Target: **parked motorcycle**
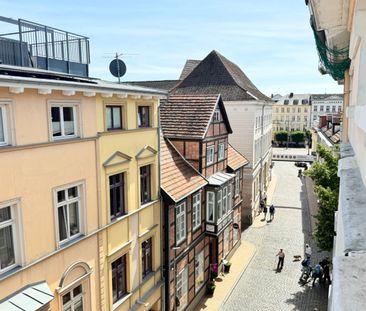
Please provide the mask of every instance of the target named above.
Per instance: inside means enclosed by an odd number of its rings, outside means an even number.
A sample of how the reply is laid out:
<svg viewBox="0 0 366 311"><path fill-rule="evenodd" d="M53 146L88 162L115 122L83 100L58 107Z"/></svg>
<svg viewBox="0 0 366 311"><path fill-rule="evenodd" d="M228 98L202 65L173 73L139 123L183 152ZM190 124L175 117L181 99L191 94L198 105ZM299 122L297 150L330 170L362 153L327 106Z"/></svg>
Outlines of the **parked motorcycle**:
<svg viewBox="0 0 366 311"><path fill-rule="evenodd" d="M311 267L309 262L305 262L305 259L302 263L302 270L301 268L302 273L299 279L299 283L303 285L307 283L312 274L312 267Z"/></svg>

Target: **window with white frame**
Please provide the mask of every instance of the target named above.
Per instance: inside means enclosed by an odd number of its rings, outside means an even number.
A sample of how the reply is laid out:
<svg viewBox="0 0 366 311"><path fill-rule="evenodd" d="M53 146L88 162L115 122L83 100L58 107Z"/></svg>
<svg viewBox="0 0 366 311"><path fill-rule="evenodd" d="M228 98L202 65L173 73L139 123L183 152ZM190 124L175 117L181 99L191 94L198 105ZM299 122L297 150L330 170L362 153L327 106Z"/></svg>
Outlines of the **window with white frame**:
<svg viewBox="0 0 366 311"><path fill-rule="evenodd" d="M204 250L203 250L195 256L195 292L197 293L200 289L204 283Z"/></svg>
<svg viewBox="0 0 366 311"><path fill-rule="evenodd" d="M213 122L220 122L220 110L218 109L216 109L214 113L213 120Z"/></svg>
<svg viewBox="0 0 366 311"><path fill-rule="evenodd" d="M314 112L317 112L318 109L317 108L319 107L315 106L314 107Z"/></svg>
<svg viewBox="0 0 366 311"><path fill-rule="evenodd" d="M232 186L230 183L228 186L227 201L227 206L229 212L232 208Z"/></svg>
<svg viewBox="0 0 366 311"><path fill-rule="evenodd" d="M16 205L10 205L6 206L2 205L0 208L0 273L4 272L12 268L18 264L18 255L17 246L19 242L17 238L16 209Z"/></svg>
<svg viewBox="0 0 366 311"><path fill-rule="evenodd" d="M183 310L187 304L188 302L188 267L186 266L176 277L176 295L179 301L179 306L177 306L177 310Z"/></svg>
<svg viewBox="0 0 366 311"><path fill-rule="evenodd" d="M220 143L218 147L218 161L220 161L224 159L225 155L225 145L224 143Z"/></svg>
<svg viewBox="0 0 366 311"><path fill-rule="evenodd" d="M208 146L206 150L206 164L209 165L213 164L214 162L214 146Z"/></svg>
<svg viewBox="0 0 366 311"><path fill-rule="evenodd" d="M222 210L222 190L219 190L217 193L217 208L218 214L217 218L220 219L222 216L223 215Z"/></svg>
<svg viewBox="0 0 366 311"><path fill-rule="evenodd" d="M51 109L52 135L54 139L61 138L66 138L75 137L77 134L76 109L76 105L64 104L51 104Z"/></svg>
<svg viewBox="0 0 366 311"><path fill-rule="evenodd" d="M82 284L80 284L64 295L62 296L63 310L64 311L83 311L84 309L83 296L83 291Z"/></svg>
<svg viewBox="0 0 366 311"><path fill-rule="evenodd" d="M235 174L235 196L239 195L240 189L240 171L237 171Z"/></svg>
<svg viewBox="0 0 366 311"><path fill-rule="evenodd" d="M0 146L9 144L7 117L7 106L2 104L0 104Z"/></svg>
<svg viewBox="0 0 366 311"><path fill-rule="evenodd" d="M222 207L223 213L224 216L227 212L227 188L226 185L223 189L223 194L222 201L223 209Z"/></svg>
<svg viewBox="0 0 366 311"><path fill-rule="evenodd" d="M214 192L208 191L207 194L207 221L212 222L214 221L215 213L214 207L215 207L214 201L215 197L215 196Z"/></svg>
<svg viewBox="0 0 366 311"><path fill-rule="evenodd" d="M192 215L193 231L201 226L201 194L200 192L193 195L192 214Z"/></svg>
<svg viewBox="0 0 366 311"><path fill-rule="evenodd" d="M186 204L184 201L176 206L176 244L178 244L186 238Z"/></svg>
<svg viewBox="0 0 366 311"><path fill-rule="evenodd" d="M81 193L82 185L77 185L62 189L58 189L56 195L57 205L58 227L58 231L59 241L62 243L74 239L82 233L81 201Z"/></svg>

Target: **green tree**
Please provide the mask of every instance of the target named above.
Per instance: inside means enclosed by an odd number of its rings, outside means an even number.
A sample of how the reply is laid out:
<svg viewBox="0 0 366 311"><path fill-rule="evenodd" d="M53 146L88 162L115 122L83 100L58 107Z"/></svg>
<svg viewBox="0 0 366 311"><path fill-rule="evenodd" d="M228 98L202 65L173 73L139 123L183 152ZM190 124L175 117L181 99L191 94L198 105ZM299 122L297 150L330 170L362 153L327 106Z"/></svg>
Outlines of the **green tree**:
<svg viewBox="0 0 366 311"><path fill-rule="evenodd" d="M277 131L276 133L275 131L274 138L275 136L275 141L280 142L282 145L282 143L287 141L288 137L288 133L285 131Z"/></svg>
<svg viewBox="0 0 366 311"><path fill-rule="evenodd" d="M313 179L316 186L315 187L314 191L319 199L319 211L315 217L317 220L317 226L315 230L315 238L319 247L323 250L331 250L333 246L334 228L334 213L337 209L338 205L339 185L339 178L337 175L339 155L331 150L326 148L322 145L318 145L317 150L319 157L319 161L314 162L310 169L306 171L306 175Z"/></svg>
<svg viewBox="0 0 366 311"><path fill-rule="evenodd" d="M296 143L297 146L299 142L300 143L301 143L305 141L305 136L303 132L299 131L293 131L295 132L291 132L291 141Z"/></svg>

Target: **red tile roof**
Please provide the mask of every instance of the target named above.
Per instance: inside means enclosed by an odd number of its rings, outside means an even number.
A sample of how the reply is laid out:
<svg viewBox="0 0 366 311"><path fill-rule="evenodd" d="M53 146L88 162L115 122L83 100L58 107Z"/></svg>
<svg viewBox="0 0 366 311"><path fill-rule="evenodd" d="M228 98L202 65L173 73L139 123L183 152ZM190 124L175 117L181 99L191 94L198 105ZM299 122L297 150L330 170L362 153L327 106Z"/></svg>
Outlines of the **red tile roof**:
<svg viewBox="0 0 366 311"><path fill-rule="evenodd" d="M241 167L248 164L249 162L246 158L229 144L228 145L228 168L229 166L232 170L236 170Z"/></svg>
<svg viewBox="0 0 366 311"><path fill-rule="evenodd" d="M161 187L165 193L166 193L176 202L187 196L191 193L201 188L207 184L206 179L202 176L187 162L183 158L169 141L161 137L161 147L160 151L161 165Z"/></svg>

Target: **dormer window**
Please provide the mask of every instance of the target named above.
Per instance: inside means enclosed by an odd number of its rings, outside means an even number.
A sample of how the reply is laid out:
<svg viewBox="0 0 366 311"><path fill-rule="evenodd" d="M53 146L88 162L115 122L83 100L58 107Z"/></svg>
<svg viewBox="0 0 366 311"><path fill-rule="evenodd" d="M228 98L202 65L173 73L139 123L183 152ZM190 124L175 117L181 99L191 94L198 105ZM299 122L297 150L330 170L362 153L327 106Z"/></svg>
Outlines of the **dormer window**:
<svg viewBox="0 0 366 311"><path fill-rule="evenodd" d="M219 109L216 109L214 113L213 120L213 122L220 122L221 120L220 113Z"/></svg>

